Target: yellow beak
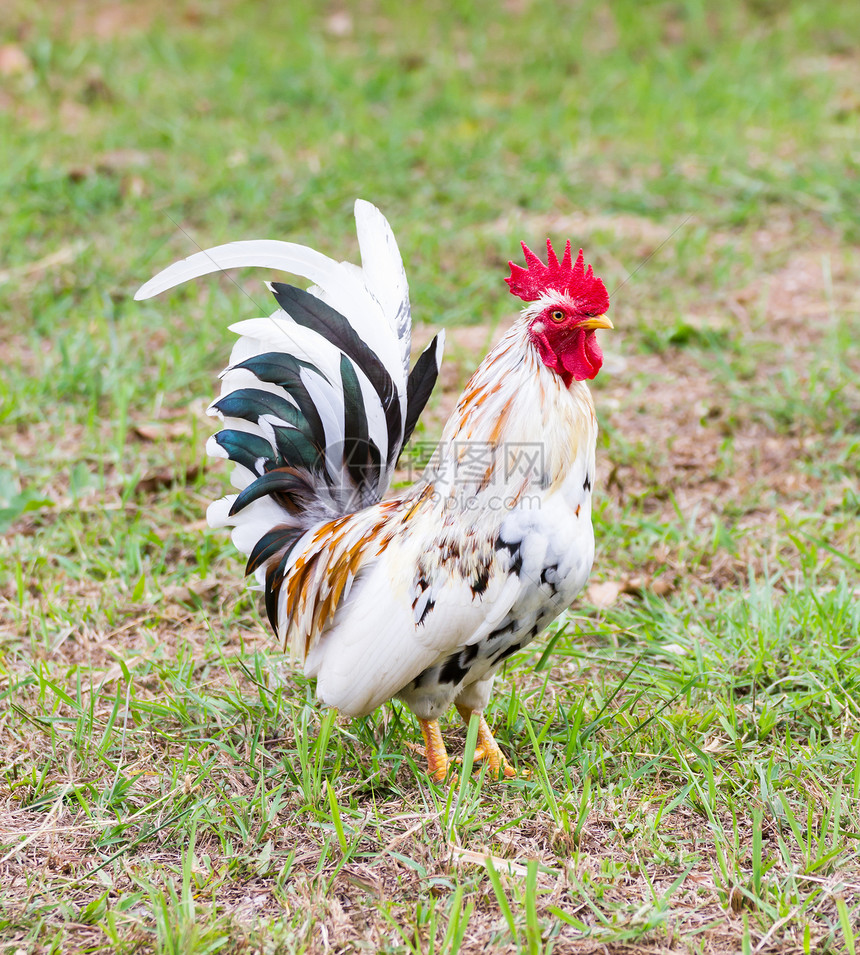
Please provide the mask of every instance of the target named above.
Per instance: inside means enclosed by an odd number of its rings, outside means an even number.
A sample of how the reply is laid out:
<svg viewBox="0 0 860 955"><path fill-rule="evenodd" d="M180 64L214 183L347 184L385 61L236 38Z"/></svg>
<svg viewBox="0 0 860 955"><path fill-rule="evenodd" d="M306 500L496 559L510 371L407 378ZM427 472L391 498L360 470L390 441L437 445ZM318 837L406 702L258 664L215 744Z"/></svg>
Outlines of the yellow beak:
<svg viewBox="0 0 860 955"><path fill-rule="evenodd" d="M605 315L596 317L590 318L585 321L580 323L579 327L589 330L598 329L613 329L614 327L609 318Z"/></svg>

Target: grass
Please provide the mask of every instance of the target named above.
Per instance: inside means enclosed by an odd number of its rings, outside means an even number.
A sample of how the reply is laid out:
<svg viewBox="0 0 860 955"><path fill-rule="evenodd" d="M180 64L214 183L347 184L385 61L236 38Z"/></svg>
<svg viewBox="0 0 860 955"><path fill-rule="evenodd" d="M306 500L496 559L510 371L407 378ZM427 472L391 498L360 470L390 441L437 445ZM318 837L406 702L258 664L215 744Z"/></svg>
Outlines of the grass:
<svg viewBox="0 0 860 955"><path fill-rule="evenodd" d="M50 5L39 10L13 0L0 30L0 210L5 228L0 409L0 952L557 952L856 952L860 941L860 794L858 444L858 26L848 4L806 2L499 4L287 4L274 8L226 0ZM130 296L154 271L202 246L254 235L298 239L341 257L356 250L349 209L356 194L376 201L392 221L406 259L419 334L449 326L451 370L419 436L432 441L459 386L513 310L501 278L520 241L570 238L582 244L612 293L615 332L594 390L602 428L595 519L598 548L593 587L555 627L515 658L498 684L488 717L511 760L531 773L502 786L465 770L455 788L432 787L405 741L418 738L410 713L396 704L352 723L324 712L269 638L229 540L203 526L205 504L223 491L225 472L205 461L206 407L232 342L226 325L268 306L260 275L200 283L142 305ZM476 728L452 726L448 735L469 761Z"/></svg>

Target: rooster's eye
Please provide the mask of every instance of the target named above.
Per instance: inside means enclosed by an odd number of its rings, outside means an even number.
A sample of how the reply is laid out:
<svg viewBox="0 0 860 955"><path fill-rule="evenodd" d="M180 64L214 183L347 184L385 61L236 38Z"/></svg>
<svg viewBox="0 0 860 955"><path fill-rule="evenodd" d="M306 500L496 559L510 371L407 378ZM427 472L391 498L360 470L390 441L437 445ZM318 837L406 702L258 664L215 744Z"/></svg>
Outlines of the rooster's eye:
<svg viewBox="0 0 860 955"><path fill-rule="evenodd" d="M551 312L551 317L553 321L557 322L562 322L565 318L565 313L560 309L556 309Z"/></svg>

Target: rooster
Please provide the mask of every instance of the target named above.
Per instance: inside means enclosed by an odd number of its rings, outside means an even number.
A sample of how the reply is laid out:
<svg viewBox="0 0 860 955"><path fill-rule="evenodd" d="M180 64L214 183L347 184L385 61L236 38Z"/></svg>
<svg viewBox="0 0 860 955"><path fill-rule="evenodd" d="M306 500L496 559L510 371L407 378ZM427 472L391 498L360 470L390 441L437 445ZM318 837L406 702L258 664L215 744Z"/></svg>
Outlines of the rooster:
<svg viewBox="0 0 860 955"><path fill-rule="evenodd" d="M515 775L483 716L498 669L569 605L586 582L594 556L591 510L597 424L586 380L595 378L603 361L595 330L611 329L606 288L580 254L574 263L569 240L560 262L548 239L546 264L523 243L526 267L510 264L509 291L528 304L468 381L426 470L415 485L386 497L397 463L437 380L445 338L437 334L410 369L411 314L406 275L391 227L375 206L358 199L354 208L362 266L338 262L299 244L258 240L232 243L200 252L166 269L140 288L135 298L146 299L195 277L230 268L255 266L302 276L314 284L308 289L270 282L278 311L230 326L238 336L219 397L209 409L224 425L207 443L208 454L234 462L231 481L237 491L207 508L210 526L232 526L232 537L264 595L268 622L289 653L316 682L317 698L347 715L360 717L396 696L412 709L421 728L430 777L441 783L450 770L438 719L454 704L463 719L479 718L475 760L485 760L495 777Z"/></svg>

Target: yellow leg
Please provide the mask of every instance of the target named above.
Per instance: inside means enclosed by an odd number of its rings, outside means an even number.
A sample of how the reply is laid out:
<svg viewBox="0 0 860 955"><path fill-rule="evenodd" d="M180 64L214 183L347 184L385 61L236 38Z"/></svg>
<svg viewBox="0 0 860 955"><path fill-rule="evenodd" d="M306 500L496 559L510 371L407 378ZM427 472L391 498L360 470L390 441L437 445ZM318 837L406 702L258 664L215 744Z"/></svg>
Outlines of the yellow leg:
<svg viewBox="0 0 860 955"><path fill-rule="evenodd" d="M474 755L474 761L486 760L494 777L499 777L500 770L507 777L513 777L517 775L516 770L506 759L494 737L482 713L479 716L478 733ZM473 711L466 707L457 705L457 709L462 719L468 724Z"/></svg>
<svg viewBox="0 0 860 955"><path fill-rule="evenodd" d="M424 741L429 774L435 782L442 783L446 778L449 765L449 761L444 741L442 737L438 720L424 720L419 718L418 721Z"/></svg>

